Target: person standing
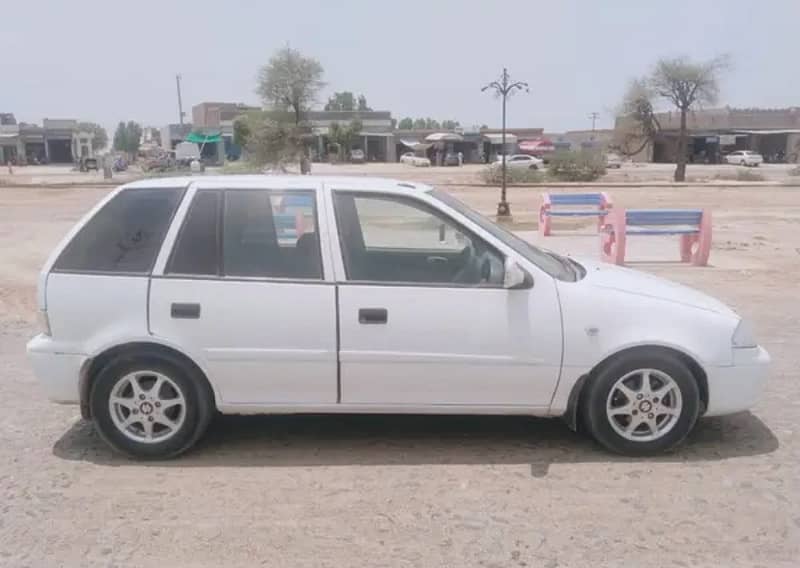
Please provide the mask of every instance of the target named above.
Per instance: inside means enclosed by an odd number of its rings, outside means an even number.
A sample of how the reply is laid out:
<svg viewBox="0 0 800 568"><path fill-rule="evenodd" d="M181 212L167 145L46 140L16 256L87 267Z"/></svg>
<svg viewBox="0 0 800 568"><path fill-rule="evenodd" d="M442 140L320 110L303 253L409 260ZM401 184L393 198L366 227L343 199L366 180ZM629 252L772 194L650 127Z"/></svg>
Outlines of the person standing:
<svg viewBox="0 0 800 568"><path fill-rule="evenodd" d="M463 152L461 151L459 151L457 155L458 159L458 165L460 168L463 164Z"/></svg>

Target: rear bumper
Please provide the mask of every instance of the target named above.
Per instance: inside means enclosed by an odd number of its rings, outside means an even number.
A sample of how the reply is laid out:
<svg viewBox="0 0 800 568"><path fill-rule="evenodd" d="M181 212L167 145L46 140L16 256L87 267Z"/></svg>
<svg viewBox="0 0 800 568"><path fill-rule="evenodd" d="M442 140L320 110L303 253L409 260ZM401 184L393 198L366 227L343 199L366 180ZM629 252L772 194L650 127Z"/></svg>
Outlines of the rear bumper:
<svg viewBox="0 0 800 568"><path fill-rule="evenodd" d="M80 400L79 385L81 369L88 358L84 355L58 352L55 345L49 337L44 335L38 335L29 341L27 345L27 354L35 375L44 388L49 399L55 402L69 404L78 404Z"/></svg>
<svg viewBox="0 0 800 568"><path fill-rule="evenodd" d="M733 366L713 367L707 369L707 375L709 395L709 401L705 416L713 416L729 414L749 409L756 404L762 393L767 377L770 357L766 350L759 346L751 349L734 349L734 355Z"/></svg>

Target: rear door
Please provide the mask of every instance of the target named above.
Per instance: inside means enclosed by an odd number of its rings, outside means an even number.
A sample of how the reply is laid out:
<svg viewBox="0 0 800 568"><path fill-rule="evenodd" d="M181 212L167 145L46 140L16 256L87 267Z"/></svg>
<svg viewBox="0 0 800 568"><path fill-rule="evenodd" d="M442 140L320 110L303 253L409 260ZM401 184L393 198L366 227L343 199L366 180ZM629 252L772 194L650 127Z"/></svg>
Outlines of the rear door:
<svg viewBox="0 0 800 568"><path fill-rule="evenodd" d="M327 223L318 204L318 184L306 179L294 181L270 181L264 187L201 186L192 189L179 214L179 222L173 226L158 261L151 284L149 317L151 333L188 351L205 365L219 398L218 405L230 409L276 405L297 405L337 402L337 363L335 287L330 278L329 260L320 253L328 248L319 240Z"/></svg>

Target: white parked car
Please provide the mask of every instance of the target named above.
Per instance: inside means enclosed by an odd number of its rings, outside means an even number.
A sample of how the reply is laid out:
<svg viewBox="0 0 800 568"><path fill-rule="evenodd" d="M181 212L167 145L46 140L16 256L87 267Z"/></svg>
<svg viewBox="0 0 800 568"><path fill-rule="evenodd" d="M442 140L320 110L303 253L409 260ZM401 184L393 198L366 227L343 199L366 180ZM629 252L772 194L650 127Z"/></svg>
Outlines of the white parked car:
<svg viewBox="0 0 800 568"><path fill-rule="evenodd" d="M740 151L735 151L730 153L725 156L725 161L729 164L757 167L763 162L763 155L750 151L742 150Z"/></svg>
<svg viewBox="0 0 800 568"><path fill-rule="evenodd" d="M511 155L506 157L506 167L509 169L525 169L536 170L542 168L544 164L543 160L534 156L523 154L519 154L515 155ZM502 167L502 156L499 156L491 166L498 168Z"/></svg>
<svg viewBox="0 0 800 568"><path fill-rule="evenodd" d="M641 272L564 257L535 247L472 210L448 194L426 186L380 179L271 176L152 179L126 184L110 194L81 220L56 248L41 271L37 295L43 331L26 346L35 372L52 401L77 404L111 447L138 457L170 457L185 451L200 438L214 413L406 413L509 414L562 417L573 427L580 422L606 448L634 456L664 450L682 441L699 417L739 412L754 405L762 389L770 356L755 341L750 326L726 305L704 294Z"/></svg>
<svg viewBox="0 0 800 568"><path fill-rule="evenodd" d="M405 152L400 158L400 162L403 163L419 167L427 167L431 166L430 160L426 157L418 156L412 152Z"/></svg>
<svg viewBox="0 0 800 568"><path fill-rule="evenodd" d="M607 153L606 156L606 167L610 169L613 168L620 169L622 165L622 158L618 154L614 153Z"/></svg>

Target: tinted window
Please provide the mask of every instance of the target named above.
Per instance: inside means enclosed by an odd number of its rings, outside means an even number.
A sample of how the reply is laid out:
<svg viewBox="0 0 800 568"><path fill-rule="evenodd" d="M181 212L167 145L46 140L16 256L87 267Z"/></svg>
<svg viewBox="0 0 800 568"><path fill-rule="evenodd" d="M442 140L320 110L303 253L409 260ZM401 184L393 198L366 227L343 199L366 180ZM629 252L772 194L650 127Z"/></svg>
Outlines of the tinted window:
<svg viewBox="0 0 800 568"><path fill-rule="evenodd" d="M199 191L196 195L187 214L181 229L166 272L171 273L205 275L219 275L219 214L220 194L216 191Z"/></svg>
<svg viewBox="0 0 800 568"><path fill-rule="evenodd" d="M139 273L150 273L168 227L183 193L183 188L164 188L140 189L124 189L97 212L69 243L54 265L55 270L98 272Z"/></svg>
<svg viewBox="0 0 800 568"><path fill-rule="evenodd" d="M502 256L485 242L465 231L452 220L416 200L384 196L336 194L336 209L348 280L469 285L502 285L504 265Z"/></svg>
<svg viewBox="0 0 800 568"><path fill-rule="evenodd" d="M296 278L322 279L322 268L316 222L314 196L312 192L273 193L264 191L244 191L230 190L225 192L225 207L223 223L223 267L225 276Z"/></svg>

